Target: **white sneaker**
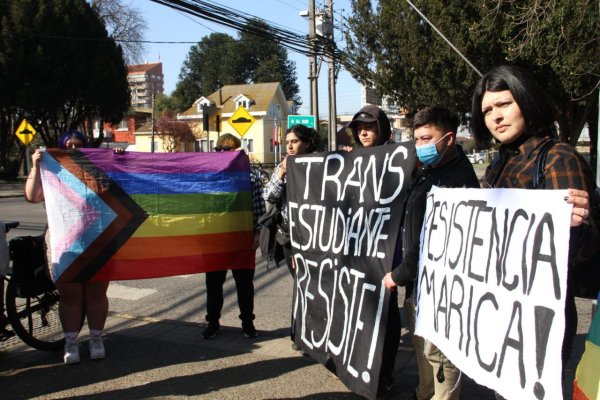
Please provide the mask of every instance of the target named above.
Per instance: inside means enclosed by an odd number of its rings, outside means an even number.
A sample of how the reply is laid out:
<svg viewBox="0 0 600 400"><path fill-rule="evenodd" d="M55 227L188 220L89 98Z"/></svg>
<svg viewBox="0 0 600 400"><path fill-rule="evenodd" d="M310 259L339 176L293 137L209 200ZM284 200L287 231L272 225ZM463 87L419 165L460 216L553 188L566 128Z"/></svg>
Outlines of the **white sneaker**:
<svg viewBox="0 0 600 400"><path fill-rule="evenodd" d="M90 358L93 360L101 359L105 358L105 349L103 344L103 340L100 336L100 338L91 338L89 342L89 348Z"/></svg>
<svg viewBox="0 0 600 400"><path fill-rule="evenodd" d="M70 343L66 343L64 347L64 355L63 359L65 364L75 364L80 362L79 346L79 342L74 342Z"/></svg>

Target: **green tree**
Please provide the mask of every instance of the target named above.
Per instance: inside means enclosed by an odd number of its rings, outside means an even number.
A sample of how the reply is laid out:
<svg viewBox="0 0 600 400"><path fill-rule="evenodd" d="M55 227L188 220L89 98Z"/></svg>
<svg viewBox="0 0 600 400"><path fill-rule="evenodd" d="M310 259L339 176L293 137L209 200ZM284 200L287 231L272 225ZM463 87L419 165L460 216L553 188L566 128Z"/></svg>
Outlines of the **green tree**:
<svg viewBox="0 0 600 400"><path fill-rule="evenodd" d="M575 144L585 121L590 124L592 141L597 135L598 89L600 70L598 59L600 53L599 24L597 1L587 0L550 0L542 2L526 2L510 0L484 1L480 0L447 1L443 0L413 0L416 6L483 74L492 66L508 62L531 69L540 82L545 82L559 108L560 135L563 139ZM399 104L413 112L424 106L435 104L450 107L464 113L469 111L472 91L479 77L457 53L403 0L380 0L374 9L371 0L352 0L353 13L348 22L349 28L346 37L348 48L342 59L343 64L358 81L374 86L379 94L392 96Z"/></svg>
<svg viewBox="0 0 600 400"><path fill-rule="evenodd" d="M49 146L55 145L60 134L68 128L81 128L93 118L114 122L119 121L129 106L129 95L126 69L121 50L108 36L102 21L85 0L0 0L0 127L0 137L4 144L14 145L12 127L15 121L27 118L37 131L44 143ZM7 147L2 146L2 163L7 161Z"/></svg>
<svg viewBox="0 0 600 400"><path fill-rule="evenodd" d="M469 92L480 76L453 51L425 21L403 0L380 0L374 9L370 0L353 0L353 14L348 20L349 28L346 35L347 49L342 58L343 65L360 82L374 87L379 94L390 96L402 107L413 112L427 105L435 104L463 111L468 110L470 97ZM479 18L477 7L479 1L467 0L460 2L451 2L438 0L414 1L424 14L464 53L471 53L477 42L470 33L473 26ZM478 55L477 59L493 56L495 48L490 48Z"/></svg>
<svg viewBox="0 0 600 400"><path fill-rule="evenodd" d="M288 60L287 50L276 42L265 39L264 35L268 35L269 27L263 20L251 20L248 29L256 33L241 32L236 39L226 34L220 33L214 33L201 39L199 43L191 48L189 52L179 75L179 80L172 95L172 104L177 111L182 111L190 107L195 100L202 96L207 96L214 92L221 85L252 83L281 82L283 91L287 99L293 100L300 104L295 62Z"/></svg>
<svg viewBox="0 0 600 400"><path fill-rule="evenodd" d="M180 112L190 107L193 102L201 96L206 96L218 89L218 83L227 84L239 83L239 72L237 68L238 50L238 42L232 37L223 33L214 33L205 37L196 45L192 46L182 67L176 88L172 95L174 104Z"/></svg>
<svg viewBox="0 0 600 400"><path fill-rule="evenodd" d="M272 37L271 29L267 23L259 19L249 21L248 26L255 32L260 33L260 35L246 32L240 32L239 37L239 58L242 82L249 83L280 82L286 99L295 101L296 103L301 104L299 96L299 87L297 81L296 67L295 62L289 60L287 51L285 48L274 41L265 40L265 36Z"/></svg>
<svg viewBox="0 0 600 400"><path fill-rule="evenodd" d="M174 101L173 97L160 93L155 96L154 105L155 111L157 115L162 115L164 112L176 110L177 109L174 105Z"/></svg>
<svg viewBox="0 0 600 400"><path fill-rule="evenodd" d="M501 42L507 60L527 67L534 71L541 81L547 83L546 87L559 107L559 114L560 138L575 145L586 122L596 127L597 122L600 64L597 59L600 52L600 23L598 2L590 0L549 0L542 2L533 2L527 7L521 7L513 1L499 0L493 2L483 2L482 7L484 11L480 29L487 37Z"/></svg>

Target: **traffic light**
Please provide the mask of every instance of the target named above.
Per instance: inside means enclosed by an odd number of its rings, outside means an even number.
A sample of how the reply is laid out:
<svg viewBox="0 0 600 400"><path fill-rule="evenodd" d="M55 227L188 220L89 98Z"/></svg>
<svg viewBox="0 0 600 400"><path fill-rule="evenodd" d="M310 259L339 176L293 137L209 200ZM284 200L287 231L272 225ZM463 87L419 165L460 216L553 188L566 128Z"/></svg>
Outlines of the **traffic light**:
<svg viewBox="0 0 600 400"><path fill-rule="evenodd" d="M203 110L203 131L209 131L209 114L207 110Z"/></svg>

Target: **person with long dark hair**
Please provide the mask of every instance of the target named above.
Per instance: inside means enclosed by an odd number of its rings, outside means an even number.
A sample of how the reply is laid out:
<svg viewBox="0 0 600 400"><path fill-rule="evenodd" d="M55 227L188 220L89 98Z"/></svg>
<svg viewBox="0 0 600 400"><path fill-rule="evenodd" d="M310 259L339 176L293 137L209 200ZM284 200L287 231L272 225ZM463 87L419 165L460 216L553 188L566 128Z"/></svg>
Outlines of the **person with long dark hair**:
<svg viewBox="0 0 600 400"><path fill-rule="evenodd" d="M295 156L315 152L321 150L321 143L320 138L316 130L297 123L286 131L285 141L286 153L285 158L275 168L270 180L263 191L263 198L270 206L279 211L275 216L277 223L277 231L275 235L275 241L271 245L276 247L272 250L275 254L280 250L292 277L296 277L292 255L287 205L286 186L288 184L287 173L287 162L288 156ZM301 350L294 341L295 339L295 324L293 315L292 313L290 335L292 342L292 348L296 350ZM275 260L277 263L280 259L277 254Z"/></svg>
<svg viewBox="0 0 600 400"><path fill-rule="evenodd" d="M582 157L570 144L558 141L556 134L556 110L550 98L541 87L526 70L515 66L505 65L494 67L481 78L476 87L472 99L472 130L478 147L487 149L494 141L500 143L499 153L486 170L482 186L492 188L534 188L534 169L538 155L546 145L551 146L548 152L543 173L543 186L547 189L568 189L567 203L573 204L569 248L569 266L565 312L565 331L562 351L563 371L570 354L577 327L577 314L572 287L572 267L574 258L579 256L589 246L588 241L593 236L589 234L589 199L594 187L591 171Z"/></svg>
<svg viewBox="0 0 600 400"><path fill-rule="evenodd" d="M293 126L286 131L285 141L286 151L286 156L281 163L276 166L270 180L263 191L263 197L265 201L277 207L281 210L281 216L278 226L276 241L282 248L284 258L290 273L294 277L294 271L291 254L291 247L289 239L289 230L286 193L287 175L287 156L301 155L321 150L320 138L315 129L298 124Z"/></svg>

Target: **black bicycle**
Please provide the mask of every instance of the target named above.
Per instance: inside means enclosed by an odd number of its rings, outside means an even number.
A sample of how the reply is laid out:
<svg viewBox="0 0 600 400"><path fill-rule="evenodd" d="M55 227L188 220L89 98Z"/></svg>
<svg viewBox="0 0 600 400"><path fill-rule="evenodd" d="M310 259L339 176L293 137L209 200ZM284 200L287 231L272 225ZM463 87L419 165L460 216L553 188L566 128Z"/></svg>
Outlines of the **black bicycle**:
<svg viewBox="0 0 600 400"><path fill-rule="evenodd" d="M10 256L9 274L2 277L3 281L0 290L0 304L2 312L0 316L0 341L5 341L16 334L23 342L38 350L53 351L63 348L65 341L63 332L58 313L59 293L48 276L45 261L43 237L23 236L14 238L9 242ZM18 226L18 222L6 223L6 232Z"/></svg>

